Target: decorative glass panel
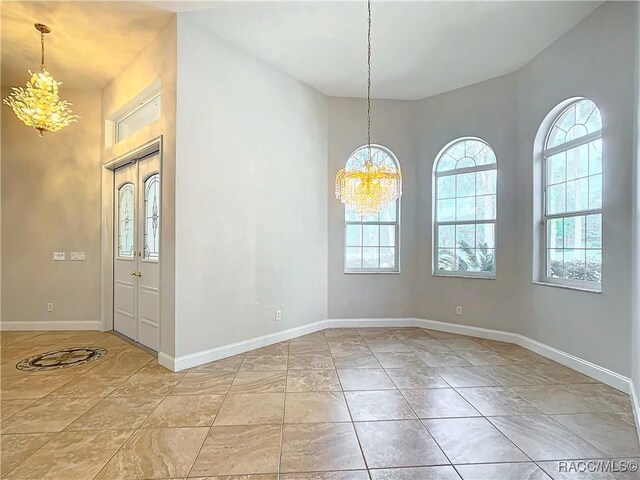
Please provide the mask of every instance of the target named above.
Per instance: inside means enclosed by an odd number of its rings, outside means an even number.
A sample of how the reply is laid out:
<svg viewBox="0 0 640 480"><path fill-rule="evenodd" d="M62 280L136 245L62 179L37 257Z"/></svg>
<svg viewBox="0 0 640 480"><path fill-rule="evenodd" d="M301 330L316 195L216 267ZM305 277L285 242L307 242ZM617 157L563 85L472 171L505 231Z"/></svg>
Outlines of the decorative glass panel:
<svg viewBox="0 0 640 480"><path fill-rule="evenodd" d="M349 206L345 206L345 268L349 273L361 271L365 273L371 271L398 271L398 250L397 233L399 226L398 212L399 200L382 207L376 214L362 216ZM397 167L397 160L390 151L383 147L372 146L371 150L374 157L381 162L390 166ZM363 163L368 160L368 149L360 148L347 160L347 168L351 167L359 162ZM455 196L455 181L449 187L452 191L452 196Z"/></svg>
<svg viewBox="0 0 640 480"><path fill-rule="evenodd" d="M161 118L161 96L159 94L131 111L126 113L121 119L116 121L116 125L115 129L116 135L116 143L121 141L150 124Z"/></svg>
<svg viewBox="0 0 640 480"><path fill-rule="evenodd" d="M144 185L144 212L145 216L144 229L144 258L157 260L159 256L160 226L160 178L159 174L154 174L145 180Z"/></svg>
<svg viewBox="0 0 640 480"><path fill-rule="evenodd" d="M497 188L497 166L495 154L489 145L478 139L469 138L460 140L450 145L440 156L436 163L435 201L436 205L435 217L437 234L434 240L434 248L436 252L436 270L448 272L461 272L486 275L495 273L495 231ZM565 168L563 163L562 168L563 175Z"/></svg>
<svg viewBox="0 0 640 480"><path fill-rule="evenodd" d="M133 258L134 254L135 228L135 209L134 186L130 182L121 186L118 190L118 257Z"/></svg>
<svg viewBox="0 0 640 480"><path fill-rule="evenodd" d="M563 280L601 282L602 190L602 140L601 136L602 122L600 113L595 104L586 98L572 104L559 115L549 132L546 148L553 148L553 155L544 154L546 163L545 183L546 199L545 220L546 276Z"/></svg>

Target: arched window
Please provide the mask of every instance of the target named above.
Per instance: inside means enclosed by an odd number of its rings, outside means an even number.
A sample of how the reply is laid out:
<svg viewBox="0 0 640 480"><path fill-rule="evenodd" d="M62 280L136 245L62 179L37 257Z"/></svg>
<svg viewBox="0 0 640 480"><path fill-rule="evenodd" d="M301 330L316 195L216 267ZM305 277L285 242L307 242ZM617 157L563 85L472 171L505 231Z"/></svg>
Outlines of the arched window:
<svg viewBox="0 0 640 480"><path fill-rule="evenodd" d="M133 258L134 254L135 224L135 207L134 188L132 183L126 183L118 188L118 256L121 257Z"/></svg>
<svg viewBox="0 0 640 480"><path fill-rule="evenodd" d="M147 178L144 183L144 213L145 217L144 222L144 258L150 260L159 260L159 243L160 233L159 229L160 223L160 173L155 173Z"/></svg>
<svg viewBox="0 0 640 480"><path fill-rule="evenodd" d="M400 200L398 199L380 210L376 215L364 216L359 215L355 210L345 204L345 273L393 273L399 271L399 234ZM378 145L371 145L371 154L375 164L385 164L400 169L397 158L389 149ZM346 163L346 168L365 163L369 157L369 146L361 146L351 154Z"/></svg>
<svg viewBox="0 0 640 480"><path fill-rule="evenodd" d="M450 143L441 152L437 158L434 169L434 274L441 275L484 277L495 277L496 267L495 253L496 231L497 164L495 155L491 147L480 138L461 138Z"/></svg>
<svg viewBox="0 0 640 480"><path fill-rule="evenodd" d="M580 99L568 105L554 120L546 136L543 151L543 235L544 255L543 280L553 283L600 288L602 268L602 120L599 108L589 99Z"/></svg>

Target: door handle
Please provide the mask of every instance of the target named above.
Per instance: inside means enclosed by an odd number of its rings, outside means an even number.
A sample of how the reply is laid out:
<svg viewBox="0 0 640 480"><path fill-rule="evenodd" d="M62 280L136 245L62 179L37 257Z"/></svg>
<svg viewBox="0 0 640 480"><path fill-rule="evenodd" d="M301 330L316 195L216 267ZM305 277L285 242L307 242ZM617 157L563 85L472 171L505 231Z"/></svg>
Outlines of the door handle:
<svg viewBox="0 0 640 480"><path fill-rule="evenodd" d="M131 274L132 276L141 277L142 275L142 273L138 271L139 272L132 272Z"/></svg>

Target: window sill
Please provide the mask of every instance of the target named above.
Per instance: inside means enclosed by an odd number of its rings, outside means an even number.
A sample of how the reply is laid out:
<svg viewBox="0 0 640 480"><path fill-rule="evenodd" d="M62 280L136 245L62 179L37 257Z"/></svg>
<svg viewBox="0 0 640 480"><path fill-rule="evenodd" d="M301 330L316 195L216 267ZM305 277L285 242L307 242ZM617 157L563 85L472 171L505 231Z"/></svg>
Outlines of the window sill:
<svg viewBox="0 0 640 480"><path fill-rule="evenodd" d="M576 286L560 284L553 283L541 281L533 281L534 285L553 287L564 289L596 294L602 294L602 290L593 288Z"/></svg>
<svg viewBox="0 0 640 480"><path fill-rule="evenodd" d="M445 274L432 272L432 276L436 277L447 278L457 278L470 279L491 280L496 280L496 276L492 276L472 275L450 274Z"/></svg>
<svg viewBox="0 0 640 480"><path fill-rule="evenodd" d="M401 271L398 270L394 271L344 271L343 273L346 275L399 275Z"/></svg>

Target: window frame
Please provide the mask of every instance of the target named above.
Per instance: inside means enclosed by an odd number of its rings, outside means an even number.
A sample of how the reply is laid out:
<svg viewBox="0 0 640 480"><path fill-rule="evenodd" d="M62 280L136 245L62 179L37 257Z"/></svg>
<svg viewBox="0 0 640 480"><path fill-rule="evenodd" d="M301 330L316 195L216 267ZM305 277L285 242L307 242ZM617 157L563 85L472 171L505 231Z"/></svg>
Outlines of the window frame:
<svg viewBox="0 0 640 480"><path fill-rule="evenodd" d="M126 111L115 119L114 118L113 133L113 144L119 143L129 138L140 130L156 122L161 119L161 112L158 118L149 123L132 133L126 136L122 136L120 133L120 125L135 113L144 108L159 98L160 100L160 111L162 108L162 91L158 90L145 99L138 103L132 108Z"/></svg>
<svg viewBox="0 0 640 480"><path fill-rule="evenodd" d="M601 293L604 275L604 226L603 220L605 156L604 154L603 127L596 131L553 147L547 148L553 128L562 116L571 108L582 101L587 100L593 103L602 118L602 113L597 104L587 97L578 97L567 103L563 102L560 110L555 109L550 113L551 119L544 134L541 155L541 206L540 257L538 280L534 283L597 293ZM589 144L597 140L601 140L602 150L602 166L601 170L602 180L602 200L599 208L551 214L547 214L547 196L549 173L549 157ZM550 277L548 274L548 234L547 229L549 220L572 218L588 215L601 215L600 245L601 259L601 282Z"/></svg>
<svg viewBox="0 0 640 480"><path fill-rule="evenodd" d="M497 262L498 240L497 230L498 208L498 162L494 150L489 143L481 138L472 136L467 136L454 139L443 147L438 154L433 165L432 182L433 193L432 204L433 231L432 244L432 276L446 277L495 280L497 276ZM491 170L496 170L496 210L495 219L488 220L438 221L438 178L449 176ZM444 226L473 225L482 225L485 224L494 224L494 264L495 268L493 272L454 270L439 270L439 227ZM456 144L470 140L481 142L492 151L496 159L495 163L457 169L441 172L437 171L438 164L445 154ZM475 194L474 198L479 197Z"/></svg>
<svg viewBox="0 0 640 480"><path fill-rule="evenodd" d="M347 220L347 205L343 205L344 228L343 235L343 274L400 274L400 246L401 236L400 232L401 224L401 197L395 201L395 221L361 221ZM363 226L367 225L388 226L395 226L394 256L395 260L395 266L390 268L383 268L379 267L375 268L367 267L353 268L347 267L347 248L353 248L354 246L347 246L347 230L349 225L358 225ZM400 164L394 153L388 148L384 146L376 144L370 144L371 148L382 150L392 159L398 169L401 170ZM347 158L345 165L348 163L352 156L364 148L368 148L370 145L362 145L353 151ZM361 249L365 245L360 245Z"/></svg>

